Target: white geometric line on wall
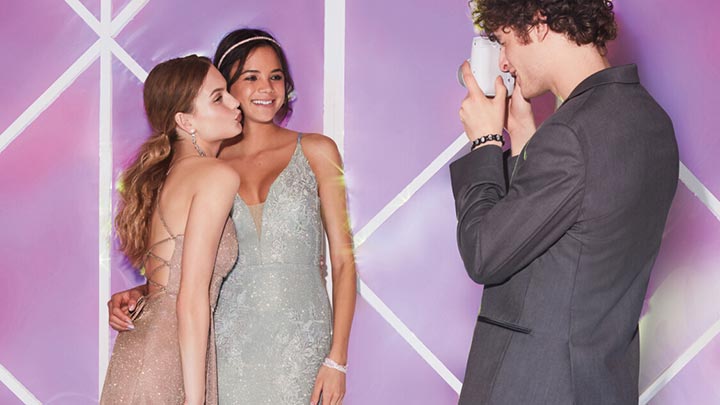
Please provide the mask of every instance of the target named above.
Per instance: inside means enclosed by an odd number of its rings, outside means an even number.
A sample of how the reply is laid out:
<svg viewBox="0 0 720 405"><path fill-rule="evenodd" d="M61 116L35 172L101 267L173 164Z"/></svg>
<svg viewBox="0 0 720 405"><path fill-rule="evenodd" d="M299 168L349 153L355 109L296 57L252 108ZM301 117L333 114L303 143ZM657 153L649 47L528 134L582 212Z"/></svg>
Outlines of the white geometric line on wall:
<svg viewBox="0 0 720 405"><path fill-rule="evenodd" d="M442 152L394 198L379 211L354 237L354 243L357 249L384 223L401 207L449 161L469 141L464 132L449 146ZM361 297L372 306L379 314L432 368L458 395L463 385L459 380L447 367L417 336L367 285L358 275L358 291Z"/></svg>
<svg viewBox="0 0 720 405"><path fill-rule="evenodd" d="M664 371L660 375L641 395L639 399L639 404L644 405L654 398L656 394L660 391L693 359L720 333L720 319L704 333Z"/></svg>
<svg viewBox="0 0 720 405"><path fill-rule="evenodd" d="M112 5L111 0L101 0L100 4L101 6L101 14L100 25L103 38L110 37L111 33L110 29L112 25Z"/></svg>
<svg viewBox="0 0 720 405"><path fill-rule="evenodd" d="M15 395L26 405L41 405L41 402L16 378L0 363L0 381Z"/></svg>
<svg viewBox="0 0 720 405"><path fill-rule="evenodd" d="M432 368L455 392L459 394L463 384L459 380L409 328L406 325L361 279L357 289L361 295L385 320L403 339L407 341L410 345Z"/></svg>
<svg viewBox="0 0 720 405"><path fill-rule="evenodd" d="M679 168L679 178L688 188L720 222L720 202L716 196L706 188L700 180L680 161Z"/></svg>
<svg viewBox="0 0 720 405"><path fill-rule="evenodd" d="M66 2L100 38L100 70L99 147L99 187L98 191L99 217L98 242L99 251L98 260L99 272L98 293L98 392L101 392L105 374L109 361L110 332L108 326L108 316L105 306L110 296L111 239L112 225L112 169L112 59L113 53L134 74L143 82L148 75L137 62L113 39L142 8L147 4L148 0L133 0L112 20L112 0L101 0L101 19L99 23L81 2L74 0L66 0Z"/></svg>
<svg viewBox="0 0 720 405"><path fill-rule="evenodd" d="M123 48L112 38L109 42L110 48L115 56L125 65L128 70L132 73L143 83L144 83L149 73Z"/></svg>
<svg viewBox="0 0 720 405"><path fill-rule="evenodd" d="M78 0L65 0L66 4L68 4L75 12L98 36L101 36L101 30L100 23L92 13Z"/></svg>
<svg viewBox="0 0 720 405"><path fill-rule="evenodd" d="M113 38L118 35L127 24L148 4L149 0L131 0L121 12L114 18L110 24L110 34Z"/></svg>
<svg viewBox="0 0 720 405"><path fill-rule="evenodd" d="M344 87L345 61L345 0L325 0L324 7L323 82L323 134L333 139L337 146L342 161L344 161L344 117L345 95ZM326 263L330 263L326 279L326 289L329 297L333 297L332 263L329 259L329 251L325 250ZM326 235L325 247L329 245ZM359 274L355 276L359 283Z"/></svg>
<svg viewBox="0 0 720 405"><path fill-rule="evenodd" d="M91 46L44 92L22 113L18 117L13 123L0 134L0 154L18 136L44 111L76 80L78 76L84 72L98 57L100 50L100 39Z"/></svg>
<svg viewBox="0 0 720 405"><path fill-rule="evenodd" d="M114 41L107 35L110 31L111 15L111 0L101 0L101 7L102 47L100 59L100 80L99 85L100 91L99 126L98 143L99 147L98 186L98 212L99 218L98 227L98 264L99 268L98 277L98 372L98 392L102 392L105 372L109 363L110 341L110 331L108 325L108 313L106 309L106 302L110 299L111 285L111 243L112 221L112 167L113 161L112 146L112 52L110 44Z"/></svg>
<svg viewBox="0 0 720 405"><path fill-rule="evenodd" d="M360 247L370 236L400 208L454 156L468 143L468 139L464 131L458 138L434 159L431 163L388 203L357 233L354 239L356 247Z"/></svg>
<svg viewBox="0 0 720 405"><path fill-rule="evenodd" d="M113 38L148 4L148 0L134 0L127 4L113 21L112 16L112 5L111 0L102 0L101 7L101 25L103 32L104 48L101 63L101 77L100 156L99 212L100 218L99 240L100 252L99 262L100 268L99 288L100 292L99 307L99 343L98 392L101 392L107 367L109 363L109 356L110 332L108 326L108 315L105 309L105 303L110 297L110 284L112 215L113 171L112 138L112 67L111 62L113 53L134 74L143 82L148 75L145 71Z"/></svg>
<svg viewBox="0 0 720 405"><path fill-rule="evenodd" d="M718 320L692 344L665 370L644 390L640 397L640 404L643 405L649 402L659 392L714 338L720 333L720 320ZM720 222L720 202L714 194L702 184L698 178L681 162L679 164L679 178L686 186Z"/></svg>
<svg viewBox="0 0 720 405"><path fill-rule="evenodd" d="M345 0L325 0L324 33L324 73L323 90L324 94L323 105L323 133L334 140L342 157L344 157L344 146L345 124L344 114L345 100Z"/></svg>

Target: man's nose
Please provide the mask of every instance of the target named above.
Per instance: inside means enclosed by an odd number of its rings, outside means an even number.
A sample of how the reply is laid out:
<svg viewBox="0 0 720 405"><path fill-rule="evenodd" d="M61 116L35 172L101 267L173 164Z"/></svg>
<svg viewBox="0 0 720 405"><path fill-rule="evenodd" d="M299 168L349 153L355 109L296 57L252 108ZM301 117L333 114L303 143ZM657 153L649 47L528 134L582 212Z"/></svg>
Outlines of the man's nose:
<svg viewBox="0 0 720 405"><path fill-rule="evenodd" d="M500 52L499 63L499 67L502 72L509 72L510 70L510 65L505 55L505 53L504 48L501 48Z"/></svg>

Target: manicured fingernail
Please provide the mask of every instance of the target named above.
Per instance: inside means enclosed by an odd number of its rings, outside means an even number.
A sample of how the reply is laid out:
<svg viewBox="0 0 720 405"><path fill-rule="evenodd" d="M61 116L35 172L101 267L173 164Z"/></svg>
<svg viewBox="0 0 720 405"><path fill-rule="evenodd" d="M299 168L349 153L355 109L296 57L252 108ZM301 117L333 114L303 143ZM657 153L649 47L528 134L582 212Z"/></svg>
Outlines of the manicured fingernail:
<svg viewBox="0 0 720 405"><path fill-rule="evenodd" d="M133 304L129 306L129 311L134 311L135 307L135 305Z"/></svg>
<svg viewBox="0 0 720 405"><path fill-rule="evenodd" d="M133 324L129 323L127 326L128 329L130 330L134 330L135 328Z"/></svg>

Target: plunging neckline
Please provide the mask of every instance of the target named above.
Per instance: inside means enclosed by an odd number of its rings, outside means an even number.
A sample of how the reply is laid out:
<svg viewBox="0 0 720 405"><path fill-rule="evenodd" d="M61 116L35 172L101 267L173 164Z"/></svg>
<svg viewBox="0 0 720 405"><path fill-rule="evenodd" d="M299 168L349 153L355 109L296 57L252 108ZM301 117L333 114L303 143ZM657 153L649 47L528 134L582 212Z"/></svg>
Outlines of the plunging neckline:
<svg viewBox="0 0 720 405"><path fill-rule="evenodd" d="M269 200L275 185L280 178L287 170L293 162L297 153L298 149L300 146L300 141L298 140L296 144L296 147L293 152L288 162L278 175L275 178L271 183L269 188L265 200L256 204L251 205L258 205L260 204L265 205ZM240 196L239 191L235 193L241 202L242 201L246 208L251 206Z"/></svg>
<svg viewBox="0 0 720 405"><path fill-rule="evenodd" d="M253 218L253 225L255 228L259 243L262 239L263 231L266 227L265 226L266 221L265 216L267 209L267 203L271 198L275 185L293 163L298 153L298 149L302 147L298 138L296 147L288 162L285 166L272 182L269 188L268 193L264 201L257 204L253 204L253 206L262 205L262 211L260 217L261 228L259 229ZM252 218L252 213L250 209L250 205L246 203L244 199L236 192L237 198L242 202L248 215Z"/></svg>

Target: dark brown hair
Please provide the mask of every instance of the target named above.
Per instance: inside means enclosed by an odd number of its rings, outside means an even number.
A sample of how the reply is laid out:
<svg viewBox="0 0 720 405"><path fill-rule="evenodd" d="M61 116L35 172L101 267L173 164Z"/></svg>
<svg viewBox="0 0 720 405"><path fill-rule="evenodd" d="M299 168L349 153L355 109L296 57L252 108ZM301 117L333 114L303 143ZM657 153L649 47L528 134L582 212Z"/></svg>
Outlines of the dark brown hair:
<svg viewBox="0 0 720 405"><path fill-rule="evenodd" d="M472 0L470 4L474 23L488 34L491 40L495 40L493 32L499 29L513 29L521 41L526 44L529 40L528 32L534 26L540 23L546 23L551 30L563 34L579 45L594 44L602 54L606 54L606 43L616 37L617 29L611 0Z"/></svg>
<svg viewBox="0 0 720 405"><path fill-rule="evenodd" d="M189 113L193 111L194 101L212 64L208 58L192 55L169 60L156 65L149 74L144 85L143 94L145 109L148 121L152 129L152 134L141 146L137 155L121 176L120 200L117 214L115 218L115 230L120 243L120 249L135 267L140 267L143 263L147 248L152 215L155 208L159 189L164 182L173 156L173 144L179 139L176 129L175 114L179 112Z"/></svg>
<svg viewBox="0 0 720 405"><path fill-rule="evenodd" d="M226 35L221 41L215 53L214 60L214 64L225 78L227 82L227 90L230 91L231 87L239 78L241 74L245 63L250 53L258 47L267 46L274 50L280 62L284 76L285 84L285 99L283 104L277 113L275 118L276 122L282 122L292 111L290 96L294 89L294 82L291 75L287 59L281 47L275 43L271 41L260 39L251 41L237 47L230 51L224 59L222 65L219 65L220 60L229 48L244 40L255 37L266 37L276 39L265 30L244 28L233 31ZM237 69L233 72L233 67L237 62Z"/></svg>

